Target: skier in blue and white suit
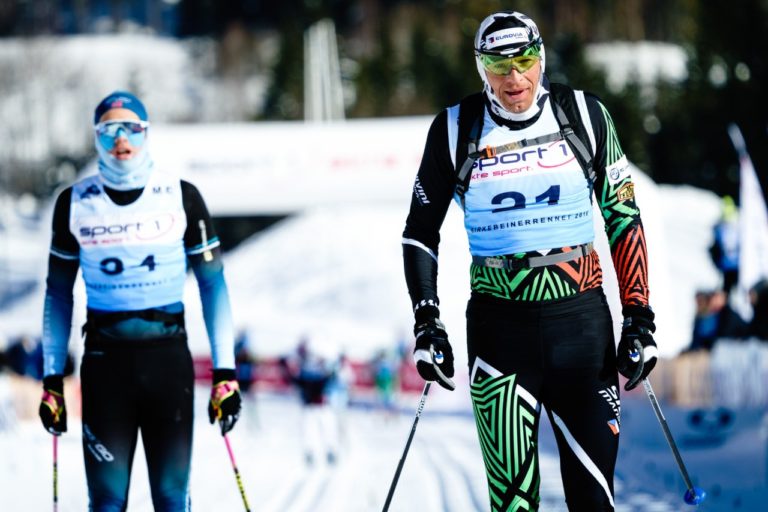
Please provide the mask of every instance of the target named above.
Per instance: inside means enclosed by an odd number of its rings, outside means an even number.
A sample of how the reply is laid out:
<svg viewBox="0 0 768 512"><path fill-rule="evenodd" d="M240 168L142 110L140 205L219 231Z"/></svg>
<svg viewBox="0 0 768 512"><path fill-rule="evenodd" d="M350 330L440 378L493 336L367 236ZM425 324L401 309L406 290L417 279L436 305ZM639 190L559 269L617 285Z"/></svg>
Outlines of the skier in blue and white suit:
<svg viewBox="0 0 768 512"><path fill-rule="evenodd" d="M129 92L117 91L104 98L94 111L95 143L99 158L99 173L85 178L62 191L55 204L44 313L44 391L39 411L44 427L55 436L67 431L63 376L72 318L74 282L80 268L87 293L87 322L83 329L86 336L81 369L83 447L91 511L126 511L132 460L140 430L145 451L153 503L156 511L190 510L189 483L192 439L194 372L184 324L183 289L188 265L193 269L198 282L213 361L213 384L208 410L211 423L219 419L222 436L233 427L239 415L241 399L235 375L233 323L219 247L209 213L198 190L189 183L155 169L147 147L149 124L146 109L139 99Z"/></svg>

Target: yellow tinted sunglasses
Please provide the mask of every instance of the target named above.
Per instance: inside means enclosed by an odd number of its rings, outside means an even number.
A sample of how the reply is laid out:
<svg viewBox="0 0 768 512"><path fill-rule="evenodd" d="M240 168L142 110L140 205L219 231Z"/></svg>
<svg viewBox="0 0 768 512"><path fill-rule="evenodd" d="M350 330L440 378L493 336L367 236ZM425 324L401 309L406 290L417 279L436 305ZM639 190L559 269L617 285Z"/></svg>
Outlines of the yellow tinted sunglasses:
<svg viewBox="0 0 768 512"><path fill-rule="evenodd" d="M487 71L497 75L509 75L514 68L519 73L524 73L532 68L541 58L536 55L523 55L512 57L484 54L479 54L479 58L482 65Z"/></svg>

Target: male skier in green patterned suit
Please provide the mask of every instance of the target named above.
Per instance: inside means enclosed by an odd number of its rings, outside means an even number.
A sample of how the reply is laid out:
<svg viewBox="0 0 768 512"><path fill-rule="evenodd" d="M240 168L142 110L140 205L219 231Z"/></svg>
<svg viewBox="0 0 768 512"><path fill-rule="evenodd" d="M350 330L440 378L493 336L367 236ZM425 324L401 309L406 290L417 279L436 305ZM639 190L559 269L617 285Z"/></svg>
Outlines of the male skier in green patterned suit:
<svg viewBox="0 0 768 512"><path fill-rule="evenodd" d="M472 260L470 273L472 291L467 310L467 343L472 402L488 480L491 511L537 511L540 480L537 451L538 426L542 405L547 409L558 444L566 501L571 511L614 511L613 474L617 455L620 426L619 370L628 380L625 389L632 389L649 374L656 362L657 348L652 336L654 314L649 306L645 239L630 172L609 113L596 97L546 80L544 46L535 22L519 12L498 12L482 21L475 38L475 57L485 90L438 114L432 124L415 184L403 240L405 274L415 313L415 360L421 377L448 387L442 376L453 377L453 353L438 309L437 280L439 231L452 198L462 207ZM614 342L611 316L602 287L602 267L594 249L593 204L595 199L601 211L618 280L624 320L618 351ZM442 363L433 362L433 352L443 353Z"/></svg>

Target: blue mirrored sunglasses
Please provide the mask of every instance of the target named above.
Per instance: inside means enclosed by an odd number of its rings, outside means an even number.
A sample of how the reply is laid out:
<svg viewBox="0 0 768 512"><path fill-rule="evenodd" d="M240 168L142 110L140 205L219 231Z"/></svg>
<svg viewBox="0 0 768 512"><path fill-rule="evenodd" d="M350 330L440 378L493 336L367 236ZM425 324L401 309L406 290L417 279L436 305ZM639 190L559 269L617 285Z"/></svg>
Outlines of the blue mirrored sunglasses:
<svg viewBox="0 0 768 512"><path fill-rule="evenodd" d="M108 151L113 149L118 138L122 137L126 138L131 145L137 147L143 145L149 124L147 121L123 120L111 120L96 124L94 128L100 144Z"/></svg>

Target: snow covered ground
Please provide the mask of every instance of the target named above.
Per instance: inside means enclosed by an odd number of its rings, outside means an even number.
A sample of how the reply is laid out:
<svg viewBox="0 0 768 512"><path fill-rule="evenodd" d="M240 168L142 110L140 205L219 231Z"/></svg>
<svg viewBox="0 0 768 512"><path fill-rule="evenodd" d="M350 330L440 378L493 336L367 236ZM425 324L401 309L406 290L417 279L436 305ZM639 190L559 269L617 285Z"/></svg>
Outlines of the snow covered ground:
<svg viewBox="0 0 768 512"><path fill-rule="evenodd" d="M309 334L315 348L332 352L344 349L351 358L363 359L409 335L412 319L403 276L400 243L414 167L405 161L377 184L385 184L377 196L356 197L334 204L314 204L298 210L288 219L246 241L224 258L236 325L249 331L256 354L267 357L290 352L302 335ZM402 399L403 414L387 422L380 414L356 408L348 413L346 448L336 466L305 467L301 448L300 409L292 399L260 396L257 425L247 413L231 438L253 510L300 512L306 510L334 512L380 510L409 431L418 396ZM652 302L657 312L657 337L663 357L674 357L690 341L694 290L718 285L707 251L720 202L714 194L689 187L659 186L638 172L636 189L648 237ZM392 506L392 511L452 511L487 510L484 471L469 409L465 372L458 371L456 381L463 393L436 392L430 397ZM690 411L664 408L695 482L712 494L701 510L758 510L766 498L766 424L761 427L764 411L737 409L728 428L703 430L690 425ZM647 400L636 394L623 401L622 451L616 474L617 511L682 511L683 486ZM50 509L51 441L34 418L19 422L4 417L0 408L0 510L18 511ZM48 228L43 226L33 233L23 226L6 224L0 242L0 258L6 263L5 284L20 276L19 267L39 274L38 288L25 299L0 310L0 349L8 336L40 333ZM205 403L199 401L191 491L195 510L241 510L242 506L224 444L204 417ZM438 280L442 310L454 347L463 347L469 258L459 210L452 206L444 224ZM86 500L79 425L73 416L69 433L60 442L60 511L84 510ZM545 420L541 423L542 511L564 511L556 452ZM219 187L200 187L210 204L234 204L232 194L277 193L258 189L264 183L257 174L238 187L218 173ZM191 349L197 354L208 353L196 284L190 277L185 293ZM139 452L135 467L130 511L151 510L145 468ZM604 266L607 292L616 312L616 289L602 228L599 224L597 244ZM83 283L76 284L72 347L77 357L82 347L76 332L84 320ZM467 364L465 351L457 348L457 369ZM327 178L335 174L348 187L347 174L328 171ZM281 173L290 187L297 176ZM330 188L339 182L316 180ZM197 395L203 399L208 390L201 388Z"/></svg>
<svg viewBox="0 0 768 512"><path fill-rule="evenodd" d="M248 402L242 420L229 436L251 509L266 512L364 512L381 510L393 475L412 424L418 396L401 397L402 414L387 416L380 410L353 406L344 417L341 455L334 466L323 461L311 467L305 464L302 446L301 409L294 397L259 394L254 409ZM420 421L391 505L390 511L459 512L488 510L485 477L473 420L466 409L447 414L438 404L442 389L432 391ZM757 510L766 498L766 438L760 436L760 411L739 411L729 429L693 429L686 420L691 412L668 407L664 410L694 482L710 494L698 511ZM622 444L616 475L616 512L670 512L689 509L682 499L685 488L647 400L637 394L623 401ZM10 430L0 431L0 509L10 512L51 509L52 499L52 440L35 419L10 425ZM198 388L191 488L193 508L202 511L244 510L223 440L204 414L207 389ZM74 417L59 444L59 510L63 512L83 510L88 506L80 440L80 425ZM566 512L555 446L546 418L541 427L541 511ZM143 452L139 446L134 463L129 511L152 511Z"/></svg>

